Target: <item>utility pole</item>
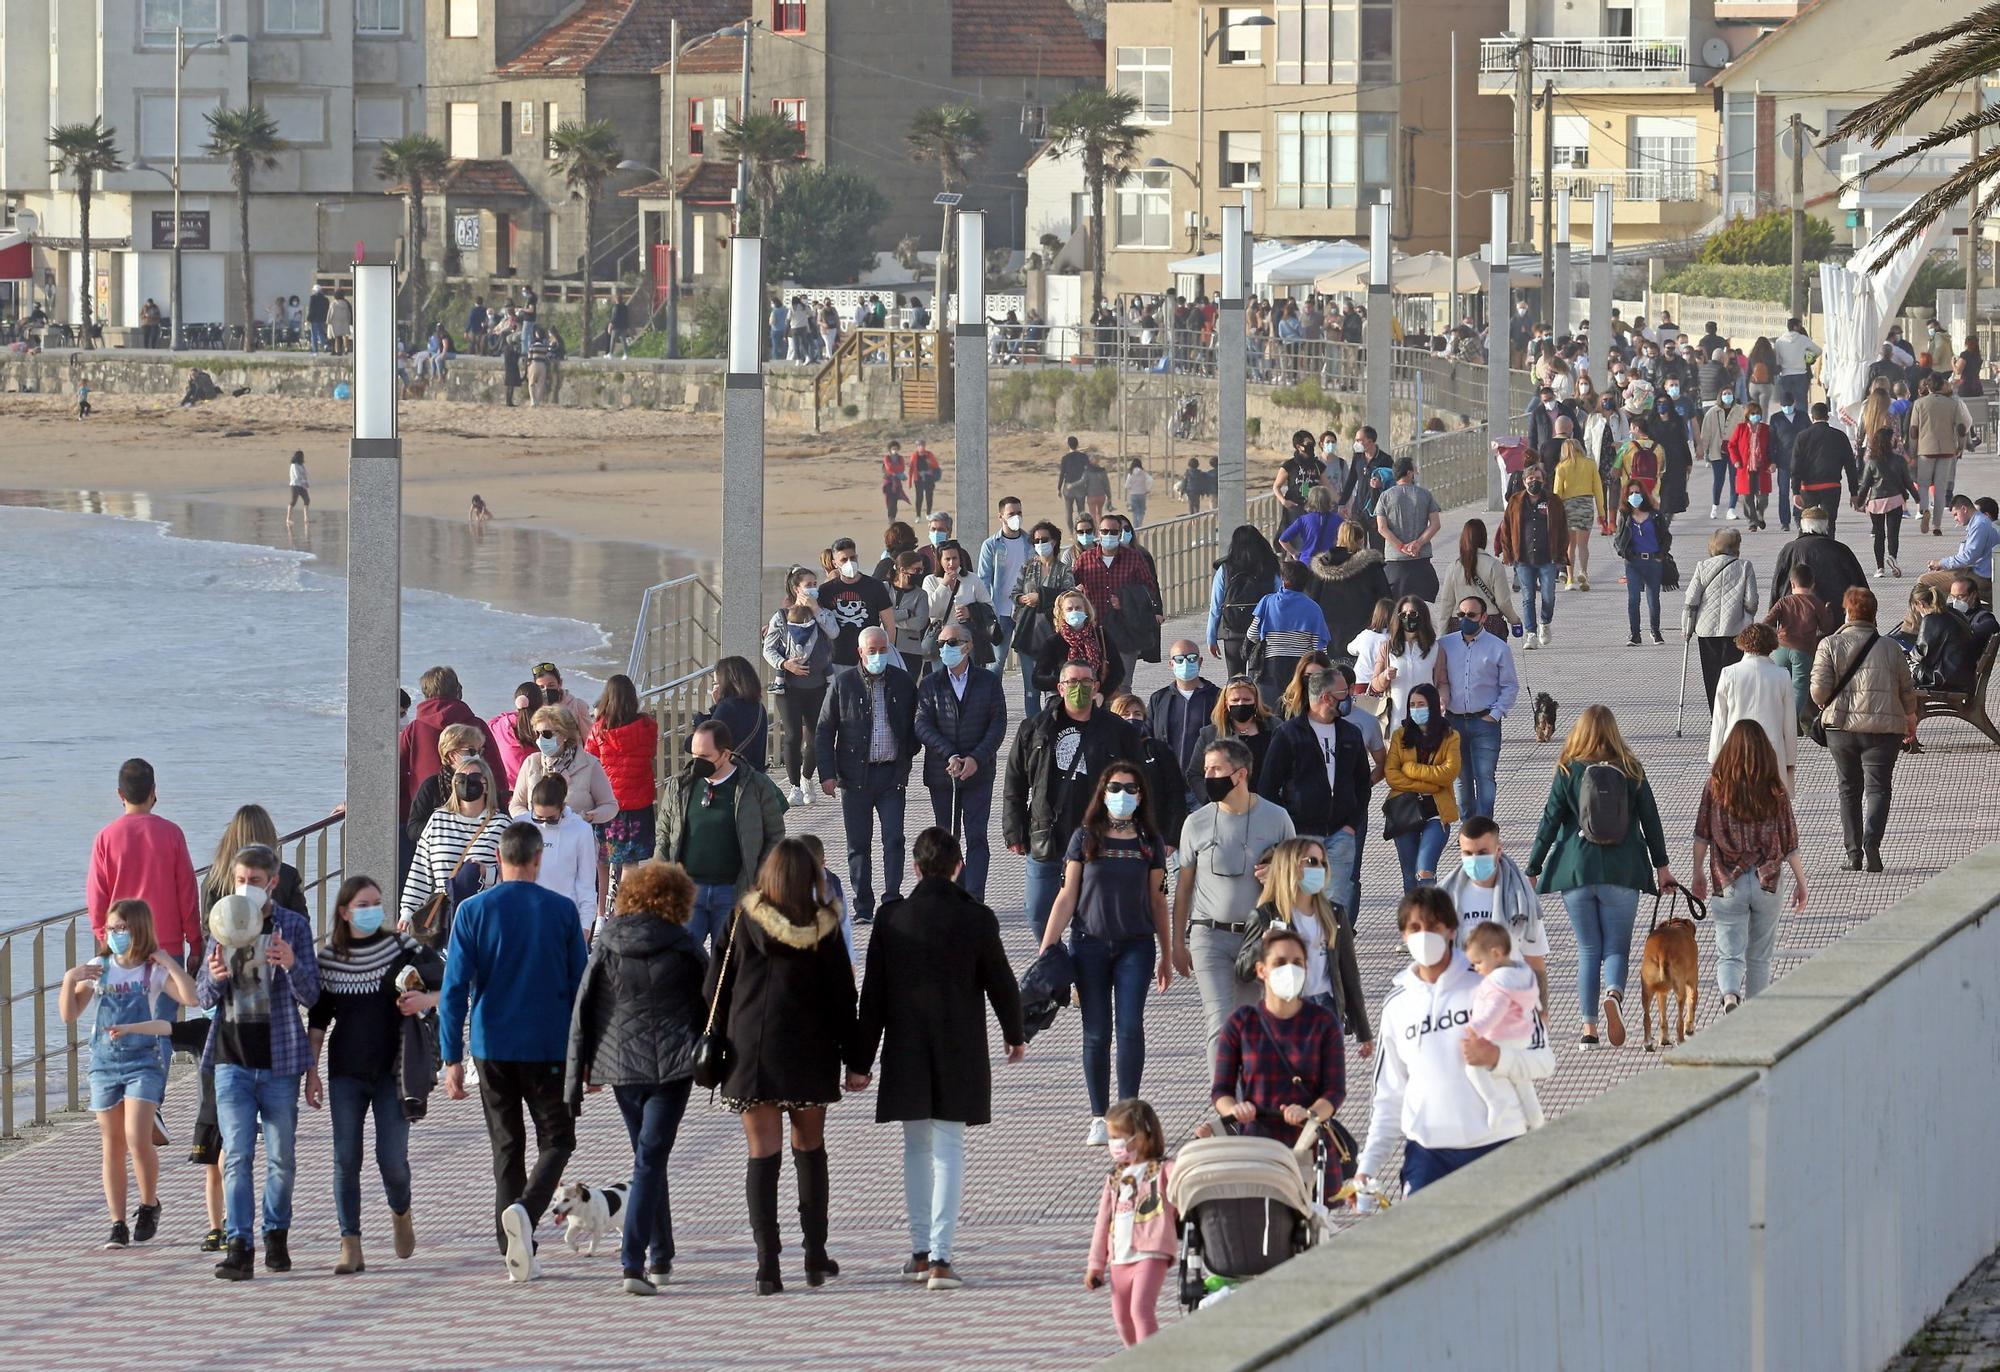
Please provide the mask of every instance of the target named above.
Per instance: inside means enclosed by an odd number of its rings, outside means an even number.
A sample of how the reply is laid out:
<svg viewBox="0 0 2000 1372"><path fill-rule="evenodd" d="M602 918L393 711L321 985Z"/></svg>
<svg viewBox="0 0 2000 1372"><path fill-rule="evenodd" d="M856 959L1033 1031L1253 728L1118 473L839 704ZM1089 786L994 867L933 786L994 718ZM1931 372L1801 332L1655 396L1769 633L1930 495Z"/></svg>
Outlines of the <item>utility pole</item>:
<svg viewBox="0 0 2000 1372"><path fill-rule="evenodd" d="M1978 334L1980 207L1983 189L1976 184L1967 199L1966 247L1964 257L1965 322L1963 331L1969 344L1976 346ZM1976 122L1983 108L1983 81L1976 77L1972 84L1972 108L1973 124L1970 134L1969 165L1976 163L1980 155L1980 130Z"/></svg>
<svg viewBox="0 0 2000 1372"><path fill-rule="evenodd" d="M746 119L750 112L752 65L752 37L756 21L747 17L740 24L742 41L741 86L738 120ZM747 158L738 157L735 199L732 233L739 236L742 232L742 217L748 194L749 166ZM757 267L760 274L762 265L760 246Z"/></svg>
<svg viewBox="0 0 2000 1372"><path fill-rule="evenodd" d="M1804 126L1801 114L1794 112L1789 119L1791 138L1791 196L1790 285L1790 314L1802 318L1806 312L1806 296L1803 254L1804 250L1805 217L1803 192L1804 182Z"/></svg>
<svg viewBox="0 0 2000 1372"><path fill-rule="evenodd" d="M1448 253L1450 272L1448 330L1456 326L1461 316L1457 268L1459 240L1459 175L1458 60L1457 33L1454 29L1450 36L1449 70L1450 88L1449 191L1448 206Z"/></svg>
<svg viewBox="0 0 2000 1372"><path fill-rule="evenodd" d="M1534 88L1534 54L1532 38L1525 33L1520 37L1516 51L1514 136L1515 144L1513 191L1510 201L1512 212L1509 243L1531 241L1530 206L1529 196L1532 160L1532 92Z"/></svg>
<svg viewBox="0 0 2000 1372"><path fill-rule="evenodd" d="M1542 319L1554 332L1553 253L1553 171L1554 91L1553 82L1545 79L1543 87L1542 152L1541 162L1542 180L1540 200L1541 228L1541 264L1540 313Z"/></svg>
<svg viewBox="0 0 2000 1372"><path fill-rule="evenodd" d="M677 90L678 62L681 44L680 20L674 16L670 21L670 32L667 110L669 114L666 130L668 141L665 171L669 203L667 231L665 237L669 245L667 293L665 304L665 356L669 359L679 358L678 313L679 261L682 243L677 185L677 156L687 111L679 102Z"/></svg>

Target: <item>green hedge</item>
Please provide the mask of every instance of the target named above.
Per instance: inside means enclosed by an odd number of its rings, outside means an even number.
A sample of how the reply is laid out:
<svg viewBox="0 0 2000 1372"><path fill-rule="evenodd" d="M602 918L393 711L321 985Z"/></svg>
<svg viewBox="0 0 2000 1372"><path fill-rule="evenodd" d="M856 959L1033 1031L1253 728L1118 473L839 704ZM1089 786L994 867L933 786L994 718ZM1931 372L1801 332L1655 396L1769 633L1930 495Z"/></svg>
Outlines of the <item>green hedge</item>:
<svg viewBox="0 0 2000 1372"><path fill-rule="evenodd" d="M1695 262L1678 269L1664 277L1656 289L1661 292L1788 305L1790 298L1790 266L1736 265ZM1816 280L1818 262L1805 263L1808 283Z"/></svg>
<svg viewBox="0 0 2000 1372"><path fill-rule="evenodd" d="M1775 210L1752 218L1736 218L1704 242L1699 259L1701 263L1717 265L1752 265L1788 267L1791 259L1791 216L1789 210ZM1826 221L1807 215L1804 225L1803 256L1809 260L1824 257L1834 246L1834 230Z"/></svg>

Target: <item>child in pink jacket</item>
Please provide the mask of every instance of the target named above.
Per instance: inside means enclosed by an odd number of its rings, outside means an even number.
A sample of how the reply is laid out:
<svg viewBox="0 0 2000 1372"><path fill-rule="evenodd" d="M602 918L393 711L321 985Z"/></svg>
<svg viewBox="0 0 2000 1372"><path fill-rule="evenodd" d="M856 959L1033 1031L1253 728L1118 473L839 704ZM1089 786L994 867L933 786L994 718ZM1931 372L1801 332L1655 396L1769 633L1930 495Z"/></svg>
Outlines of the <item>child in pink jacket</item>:
<svg viewBox="0 0 2000 1372"><path fill-rule="evenodd" d="M1166 1198L1172 1163L1165 1156L1165 1134L1155 1110L1143 1100L1131 1099L1116 1103L1106 1115L1112 1169L1104 1185L1091 1243L1085 1279L1087 1290L1103 1285L1108 1271L1112 1292L1114 1322L1125 1346L1134 1345L1157 1331L1156 1301L1177 1253L1178 1216Z"/></svg>
<svg viewBox="0 0 2000 1372"><path fill-rule="evenodd" d="M1499 1046L1518 1049L1529 1047L1536 1029L1536 1017L1540 1007L1539 985L1533 971L1512 958L1511 939L1505 925L1490 920L1482 922L1466 936L1465 955L1484 980L1474 994L1468 1031ZM1532 1081L1524 1077L1504 1077L1496 1070L1466 1067L1468 1078L1488 1107L1489 1126L1497 1128L1503 1116L1503 1091L1516 1095L1529 1129L1539 1128L1545 1122Z"/></svg>

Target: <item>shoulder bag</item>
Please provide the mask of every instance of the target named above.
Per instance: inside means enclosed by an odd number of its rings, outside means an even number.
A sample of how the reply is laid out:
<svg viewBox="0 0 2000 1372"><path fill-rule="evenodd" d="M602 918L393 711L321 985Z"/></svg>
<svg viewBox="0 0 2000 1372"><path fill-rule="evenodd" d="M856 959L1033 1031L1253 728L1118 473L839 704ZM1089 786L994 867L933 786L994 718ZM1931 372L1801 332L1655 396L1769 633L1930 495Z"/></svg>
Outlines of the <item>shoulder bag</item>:
<svg viewBox="0 0 2000 1372"><path fill-rule="evenodd" d="M1826 713L1838 699L1851 682L1865 661L1880 635L1872 630L1867 639L1837 680L1826 707L1814 711L1809 722L1808 731L1814 742L1823 748L1828 746L1827 728L1824 721Z"/></svg>
<svg viewBox="0 0 2000 1372"><path fill-rule="evenodd" d="M453 886L480 838L494 821L490 814L466 843L450 874L419 910L414 926L420 940L434 946L449 934L450 921L458 902L452 895Z"/></svg>
<svg viewBox="0 0 2000 1372"><path fill-rule="evenodd" d="M726 1018L719 1015L729 992L729 969L735 935L741 919L740 906L733 915L715 991L703 1032L697 1040L693 1052L693 1080L698 1087L713 1090L719 1086L732 1065L733 1053L728 1040ZM725 1019L718 1029L718 1017Z"/></svg>
<svg viewBox="0 0 2000 1372"><path fill-rule="evenodd" d="M1510 634L1510 625L1505 616L1498 608L1498 597L1483 576L1475 572L1470 577L1487 604L1488 612L1482 618L1482 626L1486 631L1505 640Z"/></svg>
<svg viewBox="0 0 2000 1372"><path fill-rule="evenodd" d="M1392 791L1384 798L1383 809L1385 823L1383 837L1389 839L1420 831L1431 819L1439 817L1434 796L1418 792Z"/></svg>
<svg viewBox="0 0 2000 1372"><path fill-rule="evenodd" d="M1321 1127L1327 1140L1331 1178L1336 1187L1350 1180L1358 1173L1358 1147L1350 1131L1334 1116L1329 1116ZM1304 1080L1275 1034L1265 1027L1265 1036L1295 1088L1304 1089ZM1264 1023L1260 1015L1260 1026Z"/></svg>

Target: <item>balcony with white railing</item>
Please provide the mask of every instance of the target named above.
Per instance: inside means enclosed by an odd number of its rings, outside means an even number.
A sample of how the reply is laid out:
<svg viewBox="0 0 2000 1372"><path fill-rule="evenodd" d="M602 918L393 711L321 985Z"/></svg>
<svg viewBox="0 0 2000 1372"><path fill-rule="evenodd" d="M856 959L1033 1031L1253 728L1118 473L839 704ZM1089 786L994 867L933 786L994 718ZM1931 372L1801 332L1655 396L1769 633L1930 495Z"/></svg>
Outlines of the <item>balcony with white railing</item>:
<svg viewBox="0 0 2000 1372"><path fill-rule="evenodd" d="M1895 164L1875 174L1881 164L1916 145L1923 139L1913 136L1892 137L1880 148L1864 145L1842 152L1836 167L1842 183L1839 205L1844 210L1900 208L1918 195L1929 190L1964 167L1969 154L1964 146L1949 145Z"/></svg>
<svg viewBox="0 0 2000 1372"><path fill-rule="evenodd" d="M1540 37L1533 39L1533 83L1538 87L1545 81L1570 90L1611 87L1692 85L1690 41L1685 37L1632 38ZM1482 94L1511 94L1515 80L1519 43L1506 37L1481 39L1479 61L1479 81Z"/></svg>
<svg viewBox="0 0 2000 1372"><path fill-rule="evenodd" d="M1693 167L1673 166L1650 166L1634 168L1557 168L1553 176L1553 190L1570 192L1573 206L1586 207L1599 186L1611 186L1614 201L1645 201L1675 203L1695 203L1707 197L1713 174ZM1542 179L1538 171L1530 176L1530 197L1538 202L1542 194Z"/></svg>

